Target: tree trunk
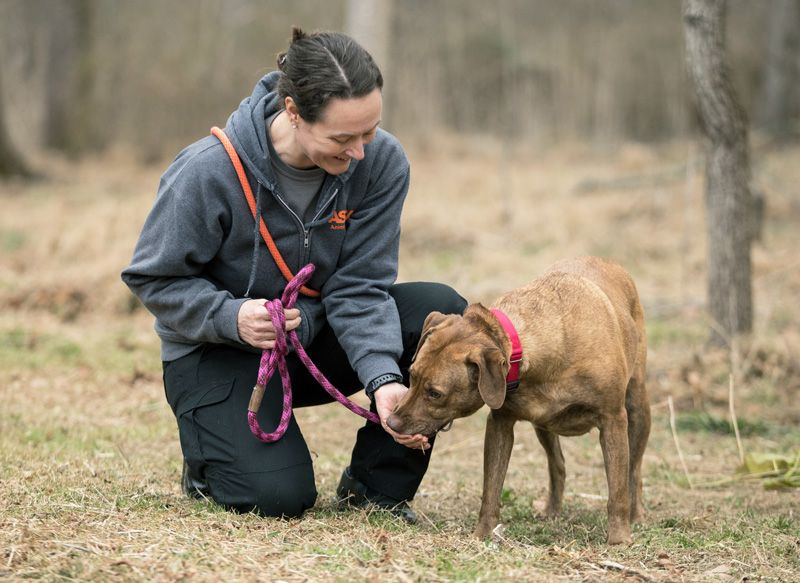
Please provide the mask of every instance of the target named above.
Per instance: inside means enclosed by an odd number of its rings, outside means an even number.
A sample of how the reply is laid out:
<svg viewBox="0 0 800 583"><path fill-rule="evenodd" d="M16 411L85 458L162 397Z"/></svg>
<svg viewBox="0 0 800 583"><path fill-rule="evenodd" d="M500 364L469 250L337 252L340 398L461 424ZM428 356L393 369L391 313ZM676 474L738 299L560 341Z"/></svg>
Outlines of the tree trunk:
<svg viewBox="0 0 800 583"><path fill-rule="evenodd" d="M767 39L767 55L764 69L765 73L756 112L757 125L776 138L785 139L791 135L790 119L793 113L793 104L797 96L798 71L797 60L797 52L800 41L800 0L774 0L768 6Z"/></svg>
<svg viewBox="0 0 800 583"><path fill-rule="evenodd" d="M392 5L391 0L347 0L346 4L345 25L345 31L370 53L380 69L385 81L390 74L390 54ZM384 94L384 105L382 117L382 126L389 127L389 113L386 100L386 94Z"/></svg>
<svg viewBox="0 0 800 583"><path fill-rule="evenodd" d="M32 173L18 152L13 146L5 123L5 111L3 105L2 74L0 74L0 178L13 176L32 177Z"/></svg>
<svg viewBox="0 0 800 583"><path fill-rule="evenodd" d="M706 187L706 218L708 238L708 262L707 300L713 324L710 342L715 345L729 344L737 334L748 333L752 330L751 247L752 229L749 223L751 204L747 116L738 102L725 56L725 0L684 0L684 19L688 69L702 125L707 138Z"/></svg>
<svg viewBox="0 0 800 583"><path fill-rule="evenodd" d="M90 149L93 140L91 91L94 80L94 66L91 59L92 13L91 0L58 0L53 2L49 33L48 68L46 97L45 146L76 156Z"/></svg>

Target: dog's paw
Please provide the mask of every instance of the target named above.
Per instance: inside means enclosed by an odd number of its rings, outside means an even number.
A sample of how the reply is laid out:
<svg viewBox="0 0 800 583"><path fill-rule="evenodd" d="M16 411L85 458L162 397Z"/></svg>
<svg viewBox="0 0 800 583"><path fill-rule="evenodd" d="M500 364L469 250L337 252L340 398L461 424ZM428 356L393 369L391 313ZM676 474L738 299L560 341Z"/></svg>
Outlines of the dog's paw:
<svg viewBox="0 0 800 583"><path fill-rule="evenodd" d="M495 526L488 523L484 523L480 522L476 527L473 533L475 537L482 540L493 536Z"/></svg>
<svg viewBox="0 0 800 583"><path fill-rule="evenodd" d="M630 529L618 528L619 529L609 530L607 538L607 544L612 545L631 545L633 542Z"/></svg>
<svg viewBox="0 0 800 583"><path fill-rule="evenodd" d="M498 523L495 527L490 530L486 531L486 529L481 529L481 534L479 534L478 529L475 530L475 534L480 540L497 545L501 545L507 542L505 535L506 528L504 524Z"/></svg>
<svg viewBox="0 0 800 583"><path fill-rule="evenodd" d="M639 523L643 522L645 513L643 509L640 507L631 511L630 517L631 523Z"/></svg>
<svg viewBox="0 0 800 583"><path fill-rule="evenodd" d="M553 505L550 501L541 499L533 502L533 508L537 515L546 520L556 519L560 514L561 509L560 506Z"/></svg>

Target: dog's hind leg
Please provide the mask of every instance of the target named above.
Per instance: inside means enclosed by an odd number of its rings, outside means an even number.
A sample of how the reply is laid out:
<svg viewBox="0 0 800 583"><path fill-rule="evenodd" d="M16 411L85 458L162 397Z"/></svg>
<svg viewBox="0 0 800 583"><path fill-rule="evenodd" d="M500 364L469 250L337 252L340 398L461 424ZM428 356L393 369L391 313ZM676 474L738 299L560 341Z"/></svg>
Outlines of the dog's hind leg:
<svg viewBox="0 0 800 583"><path fill-rule="evenodd" d="M513 428L516 420L492 410L487 419L484 448L484 479L482 499L478 524L475 530L475 535L481 539L490 535L499 522L500 502L502 488L507 471L514 440L514 433Z"/></svg>
<svg viewBox="0 0 800 583"><path fill-rule="evenodd" d="M628 384L625 404L628 417L629 470L630 518L632 522L637 522L643 519L644 514L642 480L642 460L649 436L651 424L650 407L644 379L645 374L643 361L640 367L639 365Z"/></svg>
<svg viewBox="0 0 800 583"><path fill-rule="evenodd" d="M547 507L545 513L547 517L555 517L560 513L562 504L565 481L565 470L564 457L561 449L558 435L534 426L537 437L546 452L548 465L549 479L549 493Z"/></svg>
<svg viewBox="0 0 800 583"><path fill-rule="evenodd" d="M629 484L629 455L627 410L621 406L619 411L603 415L600 426L600 442L604 458L608 489L608 544L631 544Z"/></svg>

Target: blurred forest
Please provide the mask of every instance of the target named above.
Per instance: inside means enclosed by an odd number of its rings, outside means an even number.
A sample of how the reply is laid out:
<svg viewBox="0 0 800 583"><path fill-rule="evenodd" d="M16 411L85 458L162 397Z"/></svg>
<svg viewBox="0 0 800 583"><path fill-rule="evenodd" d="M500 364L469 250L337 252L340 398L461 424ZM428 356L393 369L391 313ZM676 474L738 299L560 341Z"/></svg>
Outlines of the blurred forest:
<svg viewBox="0 0 800 583"><path fill-rule="evenodd" d="M292 24L308 29L348 30L372 50L385 73L385 126L405 140L425 140L437 134L486 135L540 147L578 140L602 146L623 141L660 141L686 137L697 125L688 95L680 0L560 0L498 0L490 5L479 0L441 0L288 2L265 0L4 0L0 5L0 103L10 141L25 157L48 147L75 155L115 147L129 147L141 161L160 161L175 154L182 146L206 134L210 125L222 124L260 76L274 67L275 55L287 45ZM781 138L795 132L800 111L800 11L797 0L729 1L726 40L735 86L755 128Z"/></svg>

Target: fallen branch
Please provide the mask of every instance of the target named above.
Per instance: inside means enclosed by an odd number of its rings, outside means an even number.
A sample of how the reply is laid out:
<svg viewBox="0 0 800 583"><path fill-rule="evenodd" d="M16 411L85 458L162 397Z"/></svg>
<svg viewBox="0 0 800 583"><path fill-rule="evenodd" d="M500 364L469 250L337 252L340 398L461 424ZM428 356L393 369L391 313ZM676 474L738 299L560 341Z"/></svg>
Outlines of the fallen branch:
<svg viewBox="0 0 800 583"><path fill-rule="evenodd" d="M654 581L652 578L636 570L616 562L607 560L598 563L599 566L606 570L611 570L618 571L626 575L635 577L643 581Z"/></svg>
<svg viewBox="0 0 800 583"><path fill-rule="evenodd" d="M613 177L608 179L588 178L581 181L571 190L575 195L585 195L600 191L630 189L652 188L671 184L684 179L688 171L687 164L681 164L674 167L657 172Z"/></svg>
<svg viewBox="0 0 800 583"><path fill-rule="evenodd" d="M745 481L758 480L764 480L764 489L796 488L800 487L800 452L796 452L793 458L780 454L751 453L746 455L743 465L739 468L739 472L736 476L695 484L699 488L714 488Z"/></svg>

